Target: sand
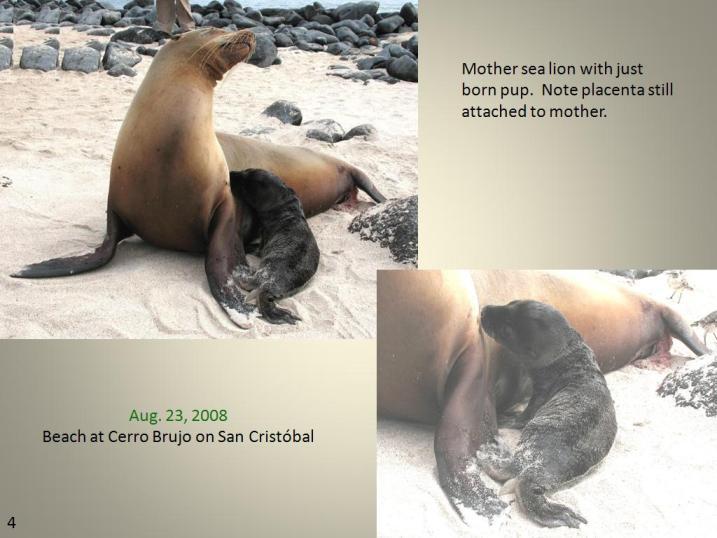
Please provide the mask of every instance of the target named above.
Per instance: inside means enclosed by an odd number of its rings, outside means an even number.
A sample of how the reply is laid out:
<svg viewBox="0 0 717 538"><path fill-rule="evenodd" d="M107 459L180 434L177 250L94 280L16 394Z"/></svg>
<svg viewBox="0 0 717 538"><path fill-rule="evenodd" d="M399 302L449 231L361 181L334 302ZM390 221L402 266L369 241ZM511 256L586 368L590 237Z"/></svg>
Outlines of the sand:
<svg viewBox="0 0 717 538"><path fill-rule="evenodd" d="M0 134L0 186L0 211L0 337L40 338L285 337L320 338L369 338L375 336L375 296L376 270L406 267L392 261L387 250L346 231L357 211L332 210L309 220L323 255L319 269L309 288L282 303L298 312L305 321L295 327L274 326L257 319L252 330L238 330L218 307L208 291L202 257L158 249L136 238L121 243L114 261L98 271L69 278L37 281L14 280L6 276L24 265L53 257L79 253L95 247L103 239L110 164L116 136L133 96L152 60L146 56L136 67L139 76L114 78L101 71L90 75L60 71L45 73L18 69L22 46L40 43L50 36L26 27L15 27L15 68L0 72L1 123ZM325 75L330 64L354 65L327 54L280 49L281 65L265 69L243 64L233 69L215 91L215 128L235 134L249 128L268 128L267 133L254 135L264 140L313 148L349 161L367 172L387 197L401 197L417 193L417 84L401 82L393 86L377 81L366 85ZM278 98L296 102L306 121L325 118L337 119L346 129L371 122L380 132L376 140L353 139L333 146L305 138L306 127L283 126L278 120L261 117L261 111ZM83 44L92 38L65 27L58 36L63 48Z"/></svg>
<svg viewBox="0 0 717 538"><path fill-rule="evenodd" d="M655 391L669 370L640 369L630 365L606 376L615 404L619 428L612 450L601 464L588 476L554 495L555 499L578 510L589 522L579 530L540 528L527 519L513 503L512 495L503 498L512 504L503 515L490 526L483 518L471 517L467 526L457 518L437 483L433 447L433 428L409 423L381 420L378 427L378 534L383 537L456 536L545 537L578 536L712 536L717 525L717 499L714 494L717 477L717 419L706 417L702 410L675 407L673 398L661 398ZM671 303L691 321L698 319L717 308L717 272L688 271L684 274L696 291L686 291L680 303ZM671 293L664 275L636 282L634 287L664 301ZM685 355L689 354L681 343L675 343L672 354ZM517 441L516 431L501 430L513 442ZM677 356L673 361L672 369L685 361ZM486 478L486 482L497 490L499 486Z"/></svg>

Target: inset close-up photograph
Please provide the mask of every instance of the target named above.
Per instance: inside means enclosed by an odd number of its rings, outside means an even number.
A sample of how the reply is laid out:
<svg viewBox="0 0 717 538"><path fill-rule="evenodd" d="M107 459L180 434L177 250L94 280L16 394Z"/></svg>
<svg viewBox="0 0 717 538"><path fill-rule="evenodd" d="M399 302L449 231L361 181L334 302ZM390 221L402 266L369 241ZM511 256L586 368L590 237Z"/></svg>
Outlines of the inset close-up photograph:
<svg viewBox="0 0 717 538"><path fill-rule="evenodd" d="M378 283L377 385L379 422L377 446L378 536L562 536L578 530L585 535L657 532L669 536L695 523L710 529L717 521L711 492L717 456L717 358L717 271L647 270L584 271L421 271L379 271Z"/></svg>
<svg viewBox="0 0 717 538"><path fill-rule="evenodd" d="M370 338L375 336L375 270L411 267L417 264L418 114L418 11L413 4L362 2L354 5L243 6L232 0L197 5L175 2L27 3L4 0L0 6L0 90L6 96L0 138L0 224L4 231L0 258L1 336L26 338L289 337L320 338Z"/></svg>

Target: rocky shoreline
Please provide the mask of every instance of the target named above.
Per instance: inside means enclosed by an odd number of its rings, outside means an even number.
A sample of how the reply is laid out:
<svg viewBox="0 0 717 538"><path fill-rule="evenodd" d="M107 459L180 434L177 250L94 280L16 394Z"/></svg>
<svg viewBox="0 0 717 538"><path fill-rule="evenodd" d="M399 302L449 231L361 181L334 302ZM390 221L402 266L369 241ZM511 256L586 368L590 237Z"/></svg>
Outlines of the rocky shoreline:
<svg viewBox="0 0 717 538"><path fill-rule="evenodd" d="M337 64L327 75L367 83L372 80L394 83L401 81L418 82L418 9L409 1L397 12L379 12L380 2L355 2L343 4L335 8L325 8L318 2L296 9L278 8L252 9L232 0L226 0L223 4L215 0L206 6L192 5L192 15L198 27L214 27L228 30L249 29L257 36L257 48L249 63L265 69L280 62L277 49L294 47L304 51L329 53L354 64L354 68ZM56 39L50 37L44 44L23 47L19 68L46 71L58 69L88 73L104 69L111 75L136 75L132 67L141 61L141 55L154 56L158 49L146 45L163 45L163 35L151 28L157 18L153 0L132 0L119 9L101 0L2 0L0 4L0 34L13 34L15 26L27 25L36 30L58 35L61 27L69 27L93 37L110 37L109 45L93 39L86 46L65 49L60 62L60 47ZM8 37L0 39L0 71L12 67L13 40Z"/></svg>

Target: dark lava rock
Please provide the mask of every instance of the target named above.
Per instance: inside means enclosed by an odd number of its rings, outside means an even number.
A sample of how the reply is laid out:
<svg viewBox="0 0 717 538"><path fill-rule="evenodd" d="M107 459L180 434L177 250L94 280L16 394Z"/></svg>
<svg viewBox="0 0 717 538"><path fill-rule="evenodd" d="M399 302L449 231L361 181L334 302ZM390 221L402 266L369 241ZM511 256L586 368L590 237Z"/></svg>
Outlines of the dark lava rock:
<svg viewBox="0 0 717 538"><path fill-rule="evenodd" d="M78 22L82 24L91 25L100 25L102 21L102 16L105 10L99 10L93 11L90 7L86 7L82 12L79 17Z"/></svg>
<svg viewBox="0 0 717 538"><path fill-rule="evenodd" d="M97 51L101 53L103 52L106 46L105 44L99 41L95 40L90 40L85 46L92 48Z"/></svg>
<svg viewBox="0 0 717 538"><path fill-rule="evenodd" d="M405 49L409 50L415 57L418 57L418 35L414 35L408 40L403 42L402 45Z"/></svg>
<svg viewBox="0 0 717 538"><path fill-rule="evenodd" d="M622 270L604 270L602 271L633 280L635 280L660 275L665 270L647 269L624 269Z"/></svg>
<svg viewBox="0 0 717 538"><path fill-rule="evenodd" d="M114 77L125 76L133 77L137 74L135 70L128 66L124 64L117 64L108 70L107 74Z"/></svg>
<svg viewBox="0 0 717 538"><path fill-rule="evenodd" d="M156 30L151 28L131 27L116 33L111 37L111 41L121 41L145 45L157 42L162 38L162 34Z"/></svg>
<svg viewBox="0 0 717 538"><path fill-rule="evenodd" d="M667 375L657 390L658 394L664 397L668 395L674 396L675 402L678 407L692 407L696 409L703 409L708 417L717 417L717 358L713 356L705 356L688 362L682 367Z"/></svg>
<svg viewBox="0 0 717 538"><path fill-rule="evenodd" d="M203 25L206 26L218 28L223 28L227 27L233 23L231 19L218 18L207 21L203 21Z"/></svg>
<svg viewBox="0 0 717 538"><path fill-rule="evenodd" d="M156 48L146 47L142 45L137 47L136 52L141 55L149 56L153 57L158 53L158 49Z"/></svg>
<svg viewBox="0 0 717 538"><path fill-rule="evenodd" d="M340 42L338 43L333 43L328 45L325 52L335 55L340 55L348 53L352 48L349 44Z"/></svg>
<svg viewBox="0 0 717 538"><path fill-rule="evenodd" d="M357 137L362 137L368 139L373 139L377 136L378 132L374 126L370 124L362 124L351 129L347 132L343 139L344 140L348 140Z"/></svg>
<svg viewBox="0 0 717 538"><path fill-rule="evenodd" d="M3 27L5 28L0 28L0 33L6 33L10 34L14 33L14 28L12 27Z"/></svg>
<svg viewBox="0 0 717 538"><path fill-rule="evenodd" d="M107 26L111 26L115 24L120 21L122 17L122 13L119 11L108 10L103 13L102 18L102 25Z"/></svg>
<svg viewBox="0 0 717 538"><path fill-rule="evenodd" d="M0 23L12 23L14 16L14 7L8 7L8 8L0 6Z"/></svg>
<svg viewBox="0 0 717 538"><path fill-rule="evenodd" d="M4 46L0 41L0 71L10 68L13 64L12 48Z"/></svg>
<svg viewBox="0 0 717 538"><path fill-rule="evenodd" d="M373 57L363 58L358 61L357 64L358 69L363 70L369 70L377 68L386 67L387 63L390 63L387 58L380 56L375 56Z"/></svg>
<svg viewBox="0 0 717 538"><path fill-rule="evenodd" d="M295 103L283 100L280 100L273 103L263 111L263 114L278 119L283 123L297 126L301 125L303 117L301 111Z"/></svg>
<svg viewBox="0 0 717 538"><path fill-rule="evenodd" d="M336 28L336 37L341 41L348 42L354 45L360 40L359 36L352 30L348 27L344 27Z"/></svg>
<svg viewBox="0 0 717 538"><path fill-rule="evenodd" d="M290 47L294 45L294 42L290 35L286 33L281 33L279 32L275 34L275 43L277 47Z"/></svg>
<svg viewBox="0 0 717 538"><path fill-rule="evenodd" d="M256 48L248 63L260 67L265 68L271 66L278 55L278 50L273 40L273 36L252 27L251 31L255 34L256 40Z"/></svg>
<svg viewBox="0 0 717 538"><path fill-rule="evenodd" d="M65 49L61 66L62 70L73 71L77 71L87 73L98 71L100 67L100 61L101 55L99 51L88 46L77 47Z"/></svg>
<svg viewBox="0 0 717 538"><path fill-rule="evenodd" d="M336 121L329 119L322 119L309 122L306 125L310 127L305 136L310 139L314 139L330 143L335 143L339 142L343 139L345 132L342 126Z"/></svg>
<svg viewBox="0 0 717 538"><path fill-rule="evenodd" d="M61 13L59 8L53 9L48 5L44 5L41 9L37 17L37 22L45 23L56 24L60 22L60 17Z"/></svg>
<svg viewBox="0 0 717 538"><path fill-rule="evenodd" d="M129 49L116 43L110 42L107 46L102 61L103 66L106 70L110 70L114 67L121 65L132 67L141 61L141 56Z"/></svg>
<svg viewBox="0 0 717 538"><path fill-rule="evenodd" d="M12 50L14 49L14 43L12 39L8 37L4 37L0 38L0 45Z"/></svg>
<svg viewBox="0 0 717 538"><path fill-rule="evenodd" d="M409 56L415 60L416 58L412 52L405 48L397 44L388 44L383 49L382 53L386 54L393 58L399 58L403 56Z"/></svg>
<svg viewBox="0 0 717 538"><path fill-rule="evenodd" d="M20 61L20 68L25 69L35 69L43 71L48 71L56 69L58 65L59 54L57 49L47 44L28 46L23 49Z"/></svg>
<svg viewBox="0 0 717 538"><path fill-rule="evenodd" d="M390 76L382 69L372 69L363 71L343 70L335 72L330 72L326 75L335 76L348 80L358 81L366 83L371 80L379 80L393 84L394 83L398 82L398 79Z"/></svg>
<svg viewBox="0 0 717 538"><path fill-rule="evenodd" d="M114 34L115 32L113 29L109 28L101 28L97 29L94 29L90 31L86 32L88 36L110 36Z"/></svg>
<svg viewBox="0 0 717 538"><path fill-rule="evenodd" d="M398 15L394 15L378 22L376 26L376 33L379 35L383 35L395 32L398 28L404 24L404 21L402 17Z"/></svg>
<svg viewBox="0 0 717 538"><path fill-rule="evenodd" d="M55 27L45 30L46 35L47 34L52 35L59 35L60 33L60 29Z"/></svg>
<svg viewBox="0 0 717 538"><path fill-rule="evenodd" d="M333 30L337 32L339 28L345 27L350 29L357 35L361 37L375 37L374 33L368 25L360 21L354 20L346 20L338 22L332 25Z"/></svg>
<svg viewBox="0 0 717 538"><path fill-rule="evenodd" d="M412 25L413 23L418 22L418 11L415 5L409 2L403 5L400 11L400 15L408 25Z"/></svg>
<svg viewBox="0 0 717 538"><path fill-rule="evenodd" d="M353 20L360 19L365 15L375 16L377 14L379 7L379 2L365 1L360 2L354 2L343 4L334 9L334 13L337 20L346 20L348 19Z"/></svg>
<svg viewBox="0 0 717 538"><path fill-rule="evenodd" d="M238 29L243 29L252 28L258 26L260 23L254 19L249 17L244 16L240 14L234 14L231 18L232 23L236 25Z"/></svg>
<svg viewBox="0 0 717 538"><path fill-rule="evenodd" d="M300 40L295 43L296 47L301 50L313 52L321 52L325 50L324 46L316 43L310 43L303 40Z"/></svg>
<svg viewBox="0 0 717 538"><path fill-rule="evenodd" d="M35 30L44 30L48 28L49 26L49 24L45 23L36 23L31 25L31 28Z"/></svg>
<svg viewBox="0 0 717 538"><path fill-rule="evenodd" d="M55 49L59 51L60 47L60 41L55 38L47 38L49 39L45 40L44 45L46 45Z"/></svg>
<svg viewBox="0 0 717 538"><path fill-rule="evenodd" d="M418 243L418 197L415 195L407 198L391 200L378 205L355 217L349 226L349 231L360 234L361 239L379 243L381 247L388 248L393 259L401 263L417 265Z"/></svg>
<svg viewBox="0 0 717 538"><path fill-rule="evenodd" d="M418 63L407 55L394 60L388 66L388 74L400 80L414 82L418 82Z"/></svg>

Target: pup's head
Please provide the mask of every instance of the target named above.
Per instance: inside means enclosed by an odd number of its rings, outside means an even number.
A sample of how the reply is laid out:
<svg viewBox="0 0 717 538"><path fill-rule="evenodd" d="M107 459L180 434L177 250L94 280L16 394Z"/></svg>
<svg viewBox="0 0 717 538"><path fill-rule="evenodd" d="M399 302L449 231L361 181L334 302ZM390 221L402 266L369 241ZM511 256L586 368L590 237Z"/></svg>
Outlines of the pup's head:
<svg viewBox="0 0 717 538"><path fill-rule="evenodd" d="M480 322L483 330L492 338L525 361L525 366L529 368L540 368L548 365L561 357L570 345L580 338L562 314L555 308L547 304L530 300L517 300L502 306L486 306L482 309Z"/></svg>
<svg viewBox="0 0 717 538"><path fill-rule="evenodd" d="M232 193L259 213L271 212L294 202L299 203L294 191L289 187L277 176L269 171L258 169L247 169L242 171L230 173L230 182Z"/></svg>

